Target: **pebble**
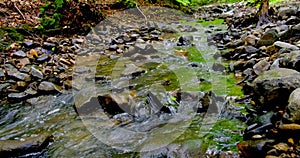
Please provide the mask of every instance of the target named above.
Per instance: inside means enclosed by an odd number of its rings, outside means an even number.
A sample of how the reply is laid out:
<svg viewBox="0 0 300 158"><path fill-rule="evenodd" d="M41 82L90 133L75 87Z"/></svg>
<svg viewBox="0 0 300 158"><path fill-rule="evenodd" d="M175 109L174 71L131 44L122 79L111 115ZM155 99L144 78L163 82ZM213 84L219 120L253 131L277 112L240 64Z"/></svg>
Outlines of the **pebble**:
<svg viewBox="0 0 300 158"><path fill-rule="evenodd" d="M39 70L35 67L37 66L32 66L30 70L31 71L31 75L34 77L41 79L45 78L43 77L43 73Z"/></svg>
<svg viewBox="0 0 300 158"><path fill-rule="evenodd" d="M21 50L15 52L12 54L16 57L18 57L23 58L27 56L26 53L25 53Z"/></svg>
<svg viewBox="0 0 300 158"><path fill-rule="evenodd" d="M37 60L39 62L44 62L49 59L49 56L46 54L44 54L40 56Z"/></svg>

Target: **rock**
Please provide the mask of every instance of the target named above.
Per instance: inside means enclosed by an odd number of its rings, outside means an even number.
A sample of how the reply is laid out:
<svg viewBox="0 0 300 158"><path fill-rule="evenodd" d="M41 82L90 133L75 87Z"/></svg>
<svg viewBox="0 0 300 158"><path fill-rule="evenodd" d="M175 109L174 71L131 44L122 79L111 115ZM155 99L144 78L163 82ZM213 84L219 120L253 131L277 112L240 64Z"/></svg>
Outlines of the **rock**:
<svg viewBox="0 0 300 158"><path fill-rule="evenodd" d="M259 105L263 105L261 108L273 109L276 106L283 106L287 104L288 98L291 92L297 88L300 87L300 73L296 71L291 69L282 68L279 68L275 69L264 72L257 77L253 82L254 97L254 101Z"/></svg>
<svg viewBox="0 0 300 158"><path fill-rule="evenodd" d="M28 58L23 58L19 60L21 68L22 67L23 67L27 65L28 64L30 64L30 62Z"/></svg>
<svg viewBox="0 0 300 158"><path fill-rule="evenodd" d="M287 19L289 16L294 15L296 14L297 10L297 8L293 7L280 7L278 11L278 16L282 19Z"/></svg>
<svg viewBox="0 0 300 158"><path fill-rule="evenodd" d="M32 76L40 79L43 79L43 73L39 70L38 70L37 66L32 66L30 70Z"/></svg>
<svg viewBox="0 0 300 158"><path fill-rule="evenodd" d="M297 51L293 51L285 55L284 55L283 59L282 59L279 61L281 66L284 67L297 70L298 71L300 71L300 52L298 49Z"/></svg>
<svg viewBox="0 0 300 158"><path fill-rule="evenodd" d="M36 42L28 41L24 41L22 45L26 48L33 48L41 46L40 45L40 43Z"/></svg>
<svg viewBox="0 0 300 158"><path fill-rule="evenodd" d="M221 65L223 64L217 63L213 63L212 70L221 72L225 72L226 69L225 66Z"/></svg>
<svg viewBox="0 0 300 158"><path fill-rule="evenodd" d="M3 69L0 68L0 80L5 80L5 76L6 77Z"/></svg>
<svg viewBox="0 0 300 158"><path fill-rule="evenodd" d="M0 92L4 92L2 91L11 85L12 84L6 83L2 83L4 84L0 84Z"/></svg>
<svg viewBox="0 0 300 158"><path fill-rule="evenodd" d="M300 96L299 98L300 94L300 88L298 88L294 90L291 94L288 101L289 103L287 107L286 111L284 115L284 118L287 119L292 122L296 123L300 123Z"/></svg>
<svg viewBox="0 0 300 158"><path fill-rule="evenodd" d="M23 81L30 81L31 79L30 75L23 73L22 73L18 71L7 71L7 75L12 78L15 79Z"/></svg>
<svg viewBox="0 0 300 158"><path fill-rule="evenodd" d="M246 53L249 54L251 54L258 53L260 50L252 46L245 46L244 48Z"/></svg>
<svg viewBox="0 0 300 158"><path fill-rule="evenodd" d="M115 43L114 45L110 45L109 48L109 50L113 50L114 51L118 49L118 47Z"/></svg>
<svg viewBox="0 0 300 158"><path fill-rule="evenodd" d="M43 44L43 48L49 50L51 50L57 46L53 43L45 42Z"/></svg>
<svg viewBox="0 0 300 158"><path fill-rule="evenodd" d="M35 152L41 151L43 149L48 146L49 142L53 141L53 136L47 133L42 134L35 136L37 137L32 137L25 140L26 141L14 140L0 140L0 156L3 157L15 157L30 153Z"/></svg>
<svg viewBox="0 0 300 158"><path fill-rule="evenodd" d="M237 148L241 151L241 155L246 158L260 157L264 157L267 151L269 151L270 145L271 144L275 142L275 141L271 139L270 140L266 139L268 140L254 140L256 141L250 140L244 141L237 144Z"/></svg>
<svg viewBox="0 0 300 158"><path fill-rule="evenodd" d="M285 131L289 131L300 132L300 125L299 124L295 124L293 123L291 124L284 124L279 126L278 128L281 130Z"/></svg>
<svg viewBox="0 0 300 158"><path fill-rule="evenodd" d="M266 46L271 45L277 40L279 36L277 32L277 30L273 29L268 30L266 33L264 33L262 37L258 40L257 45L257 46L261 47L259 46Z"/></svg>
<svg viewBox="0 0 300 158"><path fill-rule="evenodd" d="M82 44L84 41L84 39L76 38L77 39L72 39L72 43L73 45L76 44Z"/></svg>
<svg viewBox="0 0 300 158"><path fill-rule="evenodd" d="M88 67L84 66L76 66L75 69L75 73L80 73L78 74L86 73L90 72L90 69Z"/></svg>
<svg viewBox="0 0 300 158"><path fill-rule="evenodd" d="M29 95L36 95L37 93L38 92L31 87L28 88L23 92Z"/></svg>
<svg viewBox="0 0 300 158"><path fill-rule="evenodd" d="M245 38L244 43L245 41L245 45L250 45L255 46L257 42L259 39L259 38L253 35L249 35Z"/></svg>
<svg viewBox="0 0 300 158"><path fill-rule="evenodd" d="M258 75L262 73L267 70L268 70L269 66L270 68L270 63L264 60L262 60L260 61L253 66L253 68L254 72Z"/></svg>
<svg viewBox="0 0 300 158"><path fill-rule="evenodd" d="M28 95L29 94L27 94L23 92L19 93L12 93L8 94L8 100L12 101L13 102L22 101L20 100L25 100Z"/></svg>
<svg viewBox="0 0 300 158"><path fill-rule="evenodd" d="M275 46L280 48L281 49L295 50L299 50L299 48L297 46L289 44L289 43L282 42L280 41L276 41L274 44Z"/></svg>
<svg viewBox="0 0 300 158"><path fill-rule="evenodd" d="M140 74L145 72L146 71L142 69L133 64L129 64L125 66L125 69L122 73L123 76L128 76L135 77L140 75Z"/></svg>
<svg viewBox="0 0 300 158"><path fill-rule="evenodd" d="M48 92L61 92L62 90L62 88L61 87L54 84L50 82L44 81L43 82L42 81L38 87L38 90Z"/></svg>
<svg viewBox="0 0 300 158"><path fill-rule="evenodd" d="M26 53L25 53L21 50L15 52L12 54L16 57L18 57L23 58L27 56Z"/></svg>
<svg viewBox="0 0 300 158"><path fill-rule="evenodd" d="M183 50L182 49L178 50L174 50L174 54L177 55L182 56L186 56L187 57L189 52L187 50Z"/></svg>
<svg viewBox="0 0 300 158"><path fill-rule="evenodd" d="M28 84L26 82L22 81L17 81L13 88L13 89L20 90L24 90L27 86Z"/></svg>
<svg viewBox="0 0 300 158"><path fill-rule="evenodd" d="M284 143L279 143L273 146L273 149L274 147L277 151L282 152L286 152L290 149L289 148L288 144Z"/></svg>
<svg viewBox="0 0 300 158"><path fill-rule="evenodd" d="M192 37L190 36L180 36L178 39L177 46L192 46L191 40L192 42Z"/></svg>
<svg viewBox="0 0 300 158"><path fill-rule="evenodd" d="M50 57L46 54L44 54L40 56L37 60L39 62L44 62L48 60L49 58Z"/></svg>

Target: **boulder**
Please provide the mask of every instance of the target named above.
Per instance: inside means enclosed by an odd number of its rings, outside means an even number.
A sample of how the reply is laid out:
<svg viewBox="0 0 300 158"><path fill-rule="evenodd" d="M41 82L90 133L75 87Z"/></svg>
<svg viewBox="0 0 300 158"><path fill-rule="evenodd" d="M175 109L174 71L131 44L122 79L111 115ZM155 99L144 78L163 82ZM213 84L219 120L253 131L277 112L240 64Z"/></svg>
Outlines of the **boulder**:
<svg viewBox="0 0 300 158"><path fill-rule="evenodd" d="M257 46L261 47L259 46L266 46L271 45L277 40L279 36L277 30L275 29L271 29L269 30L263 34L263 36L258 40L257 45Z"/></svg>
<svg viewBox="0 0 300 158"><path fill-rule="evenodd" d="M289 103L286 109L286 111L284 115L284 119L285 118L290 121L296 123L294 122L299 123L300 123L300 96L299 98L300 94L300 88L298 88L294 90L291 94L288 101Z"/></svg>
<svg viewBox="0 0 300 158"><path fill-rule="evenodd" d="M290 93L297 88L300 87L300 73L296 71L291 69L281 68L276 68L278 69L273 69L265 72L259 75L253 82L254 101L264 109L272 109L276 106L285 106L287 103Z"/></svg>

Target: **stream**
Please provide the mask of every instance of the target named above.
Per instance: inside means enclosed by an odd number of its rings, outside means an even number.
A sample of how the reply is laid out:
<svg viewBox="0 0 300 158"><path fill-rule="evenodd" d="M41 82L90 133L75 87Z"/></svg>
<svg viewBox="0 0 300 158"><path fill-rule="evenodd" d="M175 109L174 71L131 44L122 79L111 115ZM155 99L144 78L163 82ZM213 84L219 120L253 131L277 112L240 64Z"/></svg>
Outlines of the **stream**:
<svg viewBox="0 0 300 158"><path fill-rule="evenodd" d="M211 157L215 157L223 154L238 158L236 143L242 140L241 132L246 125L235 117L241 115L244 110L244 106L233 103L230 98L241 97L241 89L234 84L239 80L232 74L227 74L224 66L229 64L214 56L219 51L215 46L209 43L208 38L212 35L226 29L226 25L220 24L214 25L204 24L185 14L167 8L151 7L142 7L123 11L112 16L99 24L87 35L84 43L79 50L74 70L73 81L74 88L61 94L55 95L47 95L29 99L26 104L11 104L1 107L0 132L0 139L21 139L44 132L50 132L54 137L54 141L43 151L27 155L23 157L165 157L199 157L204 154ZM107 102L114 103L120 106L122 112L102 106ZM206 108L203 103L205 99L209 99ZM99 97L103 102L99 104Z"/></svg>

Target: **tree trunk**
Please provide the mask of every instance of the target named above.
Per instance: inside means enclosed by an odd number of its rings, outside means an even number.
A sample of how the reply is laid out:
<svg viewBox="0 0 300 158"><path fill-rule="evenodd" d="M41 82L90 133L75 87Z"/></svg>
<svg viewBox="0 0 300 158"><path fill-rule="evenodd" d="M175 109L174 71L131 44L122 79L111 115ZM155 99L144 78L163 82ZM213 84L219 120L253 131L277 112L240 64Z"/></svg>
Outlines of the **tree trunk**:
<svg viewBox="0 0 300 158"><path fill-rule="evenodd" d="M259 27L264 24L270 23L271 21L269 17L268 11L269 7L269 0L261 0L261 1L258 13L259 17L259 21L258 22L257 27Z"/></svg>

